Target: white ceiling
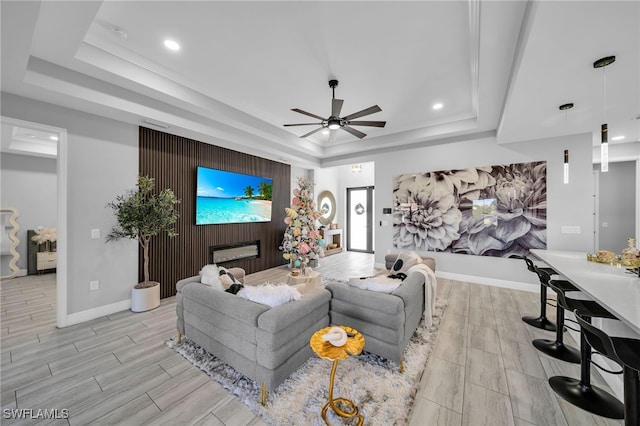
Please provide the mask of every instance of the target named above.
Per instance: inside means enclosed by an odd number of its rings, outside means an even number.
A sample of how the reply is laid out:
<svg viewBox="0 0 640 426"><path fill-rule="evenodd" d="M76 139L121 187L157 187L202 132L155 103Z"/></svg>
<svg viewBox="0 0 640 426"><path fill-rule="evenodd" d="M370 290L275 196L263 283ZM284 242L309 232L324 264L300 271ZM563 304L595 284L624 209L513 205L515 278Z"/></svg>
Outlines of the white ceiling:
<svg viewBox="0 0 640 426"><path fill-rule="evenodd" d="M611 144L640 141L640 2L636 1L467 1L282 1L176 1L2 2L2 90L247 152L304 167L366 160L369 153L409 147L496 136L498 144L570 134L594 132L594 145L598 145L597 132L604 118L609 125ZM333 140L319 132L304 140L298 137L315 127L282 127L286 123L315 122L309 117L290 110L296 107L323 117L329 117L332 93L327 80L339 79L335 97L344 99L343 116L377 104L383 111L359 119L387 121L385 128L355 127L368 135L362 140L340 130ZM606 68L606 104L603 98L603 71L592 68L594 60L614 54L617 62ZM182 47L178 52L167 51L161 43L168 37L178 41ZM558 106L573 101L575 108L564 114ZM445 105L440 111L431 109L437 101ZM626 136L622 142L611 141L617 134Z"/></svg>

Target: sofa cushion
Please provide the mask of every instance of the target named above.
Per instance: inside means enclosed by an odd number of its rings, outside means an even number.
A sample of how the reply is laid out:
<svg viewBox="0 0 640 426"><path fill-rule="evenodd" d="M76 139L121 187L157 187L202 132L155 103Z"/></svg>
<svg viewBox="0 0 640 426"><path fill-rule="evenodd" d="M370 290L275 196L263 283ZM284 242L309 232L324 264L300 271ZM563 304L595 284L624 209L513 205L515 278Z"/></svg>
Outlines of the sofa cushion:
<svg viewBox="0 0 640 426"><path fill-rule="evenodd" d="M300 300L302 294L295 287L291 287L286 284L275 285L270 283L256 286L246 286L237 293L237 296L258 303L264 304L273 307L293 301Z"/></svg>
<svg viewBox="0 0 640 426"><path fill-rule="evenodd" d="M342 283L331 283L326 287L332 294L333 299L346 301L351 304L373 309L380 312L390 314L397 314L404 311L404 304L401 298L382 293L359 289Z"/></svg>
<svg viewBox="0 0 640 426"><path fill-rule="evenodd" d="M329 310L325 310L331 298L331 293L324 289L318 288L308 290L299 302L289 304L285 304L269 310L260 315L258 319L258 326L262 329L271 333L276 333L288 327L292 324L298 321L303 321L309 313L318 309L325 313Z"/></svg>
<svg viewBox="0 0 640 426"><path fill-rule="evenodd" d="M260 314L268 310L270 307L239 298L235 295L229 293L216 291L209 287L198 283L193 283L182 287L183 309L188 310L203 318L209 318L209 311L214 311L229 317L229 319L253 326L257 325L257 320Z"/></svg>

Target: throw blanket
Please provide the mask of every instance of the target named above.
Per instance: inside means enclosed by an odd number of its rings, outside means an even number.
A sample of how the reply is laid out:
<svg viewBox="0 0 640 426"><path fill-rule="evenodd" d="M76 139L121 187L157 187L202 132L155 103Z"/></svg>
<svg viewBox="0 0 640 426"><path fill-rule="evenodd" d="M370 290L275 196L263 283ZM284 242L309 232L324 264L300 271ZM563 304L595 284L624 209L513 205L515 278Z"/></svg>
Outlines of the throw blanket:
<svg viewBox="0 0 640 426"><path fill-rule="evenodd" d="M415 271L422 273L425 278L425 303L424 320L426 326L431 327L433 323L432 317L435 312L437 283L435 274L426 264L420 263L411 267L407 272L408 273Z"/></svg>

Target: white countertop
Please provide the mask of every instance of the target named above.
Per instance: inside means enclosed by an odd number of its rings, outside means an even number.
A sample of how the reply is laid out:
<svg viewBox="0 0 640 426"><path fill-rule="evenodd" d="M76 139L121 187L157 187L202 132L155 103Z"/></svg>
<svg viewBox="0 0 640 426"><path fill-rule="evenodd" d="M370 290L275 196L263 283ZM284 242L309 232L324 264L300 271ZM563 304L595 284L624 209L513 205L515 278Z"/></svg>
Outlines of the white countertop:
<svg viewBox="0 0 640 426"><path fill-rule="evenodd" d="M591 262L586 259L586 253L578 252L534 249L530 252L536 257L546 263L581 290L586 293L636 332L640 334L640 277L627 273L625 268Z"/></svg>

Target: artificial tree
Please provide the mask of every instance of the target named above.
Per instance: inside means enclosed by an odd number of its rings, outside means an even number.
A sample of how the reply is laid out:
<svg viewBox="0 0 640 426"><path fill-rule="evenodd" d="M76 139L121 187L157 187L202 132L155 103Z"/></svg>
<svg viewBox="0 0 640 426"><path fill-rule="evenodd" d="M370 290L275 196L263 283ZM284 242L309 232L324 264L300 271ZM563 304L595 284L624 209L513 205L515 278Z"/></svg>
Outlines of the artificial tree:
<svg viewBox="0 0 640 426"><path fill-rule="evenodd" d="M294 189L291 207L284 209L287 215L284 220L287 225L280 248L283 252L283 257L290 262L292 267L301 267L304 269L309 261L318 258L322 250L323 241L318 230L316 228L316 221L322 213L315 210L315 204L312 191L314 183L310 178L298 177L298 188Z"/></svg>
<svg viewBox="0 0 640 426"><path fill-rule="evenodd" d="M179 216L176 206L180 203L171 189L164 189L158 193L154 193L155 184L154 179L148 176L139 176L136 190L128 190L126 194L117 196L115 200L107 205L113 210L116 216L118 223L106 237L107 242L124 238L137 239L143 250L144 262L144 281L133 287L137 289L152 287L159 283L150 281L149 272L149 251L151 238L165 232L170 238L177 235L174 226Z"/></svg>

